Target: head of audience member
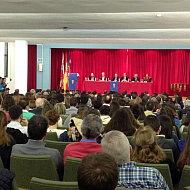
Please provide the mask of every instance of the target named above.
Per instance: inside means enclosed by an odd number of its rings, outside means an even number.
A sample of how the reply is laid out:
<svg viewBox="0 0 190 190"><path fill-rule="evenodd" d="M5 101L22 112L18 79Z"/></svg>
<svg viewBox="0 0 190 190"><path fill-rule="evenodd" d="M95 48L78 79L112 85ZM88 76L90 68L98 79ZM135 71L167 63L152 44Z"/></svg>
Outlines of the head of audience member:
<svg viewBox="0 0 190 190"><path fill-rule="evenodd" d="M10 114L11 121L19 122L20 123L22 121L23 115L22 107L18 105L13 105L15 106L10 107L9 112L9 116Z"/></svg>
<svg viewBox="0 0 190 190"><path fill-rule="evenodd" d="M19 101L19 105L21 106L23 110L25 110L29 111L29 100L24 98L25 99L23 99Z"/></svg>
<svg viewBox="0 0 190 190"><path fill-rule="evenodd" d="M118 101L118 104L123 107L124 106L126 106L126 102L124 98L120 98Z"/></svg>
<svg viewBox="0 0 190 190"><path fill-rule="evenodd" d="M135 80L138 76L136 73L134 76Z"/></svg>
<svg viewBox="0 0 190 190"><path fill-rule="evenodd" d="M48 102L54 106L56 105L57 101L56 99L52 99Z"/></svg>
<svg viewBox="0 0 190 190"><path fill-rule="evenodd" d="M94 103L94 109L100 110L101 106L102 106L102 102L98 100L95 100Z"/></svg>
<svg viewBox="0 0 190 190"><path fill-rule="evenodd" d="M160 122L161 128L160 134L163 135L165 135L165 138L168 139L172 139L172 135L173 127L172 122L169 116L165 115L159 115L158 117Z"/></svg>
<svg viewBox="0 0 190 190"><path fill-rule="evenodd" d="M91 73L91 77L94 77L94 75L95 74Z"/></svg>
<svg viewBox="0 0 190 190"><path fill-rule="evenodd" d="M91 153L86 156L82 158L82 161L79 165L77 172L77 178L79 190L87 190L85 189L92 190L115 190L117 185L118 181L119 174L117 165L113 157L106 153L100 152L96 152L98 153Z"/></svg>
<svg viewBox="0 0 190 190"><path fill-rule="evenodd" d="M14 95L19 95L19 89L15 89Z"/></svg>
<svg viewBox="0 0 190 190"><path fill-rule="evenodd" d="M9 146L11 141L9 136L6 131L8 122L7 119L7 118L6 114L2 111L0 111L0 138L1 136L0 141L0 145L2 146L6 145Z"/></svg>
<svg viewBox="0 0 190 190"><path fill-rule="evenodd" d="M187 126L190 124L190 111L188 111L184 122L181 124Z"/></svg>
<svg viewBox="0 0 190 190"><path fill-rule="evenodd" d="M29 103L29 108L31 109L35 109L36 107L36 101L34 100L30 100Z"/></svg>
<svg viewBox="0 0 190 190"><path fill-rule="evenodd" d="M114 113L119 109L120 109L120 107L118 103L118 102L115 101L111 103L110 106L110 117L113 117Z"/></svg>
<svg viewBox="0 0 190 190"><path fill-rule="evenodd" d="M45 115L48 120L49 124L49 126L55 126L56 129L58 124L59 118L60 116L58 112L54 110L49 110L48 113L47 111Z"/></svg>
<svg viewBox="0 0 190 190"><path fill-rule="evenodd" d="M62 93L56 95L57 102L61 103L64 102L64 94L60 94Z"/></svg>
<svg viewBox="0 0 190 190"><path fill-rule="evenodd" d="M77 99L75 98L71 98L70 101L70 107L75 107L79 104L77 104Z"/></svg>
<svg viewBox="0 0 190 190"><path fill-rule="evenodd" d="M42 97L46 99L48 98L49 93L46 91L45 90L42 94Z"/></svg>
<svg viewBox="0 0 190 190"><path fill-rule="evenodd" d="M154 109L154 102L151 100L147 102L146 105L146 109L149 111L153 111Z"/></svg>
<svg viewBox="0 0 190 190"><path fill-rule="evenodd" d="M38 115L34 115L29 121L28 126L28 134L30 139L34 140L43 141L47 133L48 123L48 121L46 117Z"/></svg>
<svg viewBox="0 0 190 190"><path fill-rule="evenodd" d="M115 73L115 78L117 78L118 77L118 73Z"/></svg>
<svg viewBox="0 0 190 190"><path fill-rule="evenodd" d="M125 77L128 75L125 73L122 75Z"/></svg>
<svg viewBox="0 0 190 190"><path fill-rule="evenodd" d="M30 92L33 96L36 92L35 89L31 89Z"/></svg>
<svg viewBox="0 0 190 190"><path fill-rule="evenodd" d="M99 136L103 126L102 121L99 116L98 116L94 114L90 114L86 116L83 120L82 125L81 123L82 138L85 139L95 139Z"/></svg>
<svg viewBox="0 0 190 190"><path fill-rule="evenodd" d="M5 83L6 83L6 77L5 79L4 77L2 82Z"/></svg>
<svg viewBox="0 0 190 190"><path fill-rule="evenodd" d="M136 129L137 129L141 126L137 123L137 121L134 116L131 110L131 109L125 107L124 109L127 113L132 124L132 126Z"/></svg>
<svg viewBox="0 0 190 190"><path fill-rule="evenodd" d="M105 98L105 100L104 100L106 104L110 104L111 102L111 96L110 95L106 95Z"/></svg>
<svg viewBox="0 0 190 190"><path fill-rule="evenodd" d="M104 95L108 94L107 93L106 89L104 92Z"/></svg>
<svg viewBox="0 0 190 190"><path fill-rule="evenodd" d="M88 95L87 94L83 94L82 96L81 94L81 104L85 104L86 105L88 101Z"/></svg>
<svg viewBox="0 0 190 190"><path fill-rule="evenodd" d="M155 134L160 134L161 128L159 119L155 116L154 115L150 115L146 117L145 116L144 122L144 126L149 126L157 133Z"/></svg>
<svg viewBox="0 0 190 190"><path fill-rule="evenodd" d="M65 115L66 114L66 110L65 106L61 103L57 103L56 105L55 103L54 110L60 115Z"/></svg>
<svg viewBox="0 0 190 190"><path fill-rule="evenodd" d="M100 116L100 112L96 109L90 109L89 111L88 109L88 114L93 114L99 116Z"/></svg>
<svg viewBox="0 0 190 190"><path fill-rule="evenodd" d="M188 99L187 98L184 102L184 108L186 109L190 109L190 100Z"/></svg>
<svg viewBox="0 0 190 190"><path fill-rule="evenodd" d="M102 72L102 77L105 77L105 74L106 73Z"/></svg>
<svg viewBox="0 0 190 190"><path fill-rule="evenodd" d="M28 92L25 94L25 98L29 100L30 102L30 100L34 100L34 96L29 92Z"/></svg>
<svg viewBox="0 0 190 190"><path fill-rule="evenodd" d="M128 139L125 134L121 132L116 130L113 130L109 132L105 134L104 134L103 138L101 142L102 151L109 154L110 155L114 158L117 164L118 165L130 162L130 155L132 151L131 145L129 143Z"/></svg>
<svg viewBox="0 0 190 190"><path fill-rule="evenodd" d="M157 143L157 138L156 134L152 129L151 127L147 126L142 126L135 132L134 137L135 147L132 154L131 159L137 162L144 163L156 163L154 164L162 163L166 158L166 156L162 149Z"/></svg>
<svg viewBox="0 0 190 190"><path fill-rule="evenodd" d="M80 119L84 119L88 114L88 108L87 107L82 105L82 106L79 107L77 111L78 118Z"/></svg>
<svg viewBox="0 0 190 190"><path fill-rule="evenodd" d="M39 97L36 101L36 108L43 108L44 106L44 99L40 98Z"/></svg>
<svg viewBox="0 0 190 190"><path fill-rule="evenodd" d="M134 104L131 108L131 110L136 120L137 119L138 120L140 118L141 114L140 105L138 104ZM144 113L144 112L143 111L143 113Z"/></svg>
<svg viewBox="0 0 190 190"><path fill-rule="evenodd" d="M117 130L122 132L127 136L132 136L134 134L135 130L134 126L132 124L129 116L125 109L126 108L120 108L122 109L118 109L113 116L109 122L105 127L102 133L106 133L113 130Z"/></svg>
<svg viewBox="0 0 190 190"><path fill-rule="evenodd" d="M137 94L133 92L131 95L132 96L132 100L135 100L137 96Z"/></svg>
<svg viewBox="0 0 190 190"><path fill-rule="evenodd" d="M41 92L37 92L35 96L36 101L38 98L42 98L42 93Z"/></svg>
<svg viewBox="0 0 190 190"><path fill-rule="evenodd" d="M42 115L45 115L47 111L52 110L53 110L54 106L51 104L49 104L51 103L46 100L44 100L44 105L42 109Z"/></svg>
<svg viewBox="0 0 190 190"><path fill-rule="evenodd" d="M61 90L59 89L57 89L56 92L56 94L60 94Z"/></svg>
<svg viewBox="0 0 190 190"><path fill-rule="evenodd" d="M11 95L7 95L7 97L6 95L3 101L2 107L5 111L9 111L10 107L14 105L15 105L15 103L13 97Z"/></svg>
<svg viewBox="0 0 190 190"><path fill-rule="evenodd" d="M103 105L100 109L100 114L103 115L109 115L110 111L110 107L106 105Z"/></svg>

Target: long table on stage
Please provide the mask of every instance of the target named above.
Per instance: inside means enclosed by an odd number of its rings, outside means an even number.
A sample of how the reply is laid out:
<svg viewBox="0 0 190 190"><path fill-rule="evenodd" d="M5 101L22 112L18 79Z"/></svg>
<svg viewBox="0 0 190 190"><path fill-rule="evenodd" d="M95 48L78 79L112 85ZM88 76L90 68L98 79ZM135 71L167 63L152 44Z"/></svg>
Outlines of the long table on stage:
<svg viewBox="0 0 190 190"><path fill-rule="evenodd" d="M148 91L148 93L152 95L153 93L153 83L137 82L119 82L118 90L120 94L121 93L126 90L129 93L133 92L137 92L139 95L142 92ZM83 90L87 91L85 92L91 91L89 92L97 91L97 93L99 93L103 94L105 90L109 92L110 90L110 81L84 81L83 86Z"/></svg>

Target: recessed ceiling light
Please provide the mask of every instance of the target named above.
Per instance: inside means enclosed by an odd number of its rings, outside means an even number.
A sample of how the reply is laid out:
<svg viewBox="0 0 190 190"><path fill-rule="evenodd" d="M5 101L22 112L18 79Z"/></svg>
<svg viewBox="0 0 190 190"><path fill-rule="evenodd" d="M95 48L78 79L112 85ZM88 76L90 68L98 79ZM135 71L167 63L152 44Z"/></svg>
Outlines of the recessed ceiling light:
<svg viewBox="0 0 190 190"><path fill-rule="evenodd" d="M161 14L157 14L157 17L161 17L162 15Z"/></svg>

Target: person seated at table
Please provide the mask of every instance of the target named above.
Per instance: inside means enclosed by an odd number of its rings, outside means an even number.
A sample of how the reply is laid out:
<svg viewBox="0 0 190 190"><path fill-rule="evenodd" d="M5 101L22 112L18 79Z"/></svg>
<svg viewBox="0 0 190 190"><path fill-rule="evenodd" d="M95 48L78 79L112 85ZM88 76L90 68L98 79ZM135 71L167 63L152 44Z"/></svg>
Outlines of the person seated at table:
<svg viewBox="0 0 190 190"><path fill-rule="evenodd" d="M137 74L135 74L131 81L136 82L140 82L140 79Z"/></svg>
<svg viewBox="0 0 190 190"><path fill-rule="evenodd" d="M108 79L109 78L105 77L105 73L103 72L102 72L102 76L98 79L101 81L108 81Z"/></svg>
<svg viewBox="0 0 190 190"><path fill-rule="evenodd" d="M92 72L90 78L89 76L89 81L96 81L96 76L95 78L93 73Z"/></svg>
<svg viewBox="0 0 190 190"><path fill-rule="evenodd" d="M152 79L149 75L150 74L146 74L146 77L143 78L143 82L147 81L145 82L151 82L151 78Z"/></svg>
<svg viewBox="0 0 190 190"><path fill-rule="evenodd" d="M120 81L122 82L126 82L129 81L129 78L125 72L123 76L122 76Z"/></svg>
<svg viewBox="0 0 190 190"><path fill-rule="evenodd" d="M118 77L118 73L115 73L115 75L111 80L111 81L118 82L120 81L120 78Z"/></svg>

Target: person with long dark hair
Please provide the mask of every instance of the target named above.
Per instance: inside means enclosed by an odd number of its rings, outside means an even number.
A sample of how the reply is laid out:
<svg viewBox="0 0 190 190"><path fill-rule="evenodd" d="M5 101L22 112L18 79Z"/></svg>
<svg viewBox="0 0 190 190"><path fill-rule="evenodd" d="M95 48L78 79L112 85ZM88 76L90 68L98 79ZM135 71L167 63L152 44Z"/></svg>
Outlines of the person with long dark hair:
<svg viewBox="0 0 190 190"><path fill-rule="evenodd" d="M12 151L12 147L15 143L14 139L10 136L8 135L6 131L7 127L7 123L8 123L6 114L2 111L0 111L0 154L4 167L8 169L10 168L10 156Z"/></svg>

